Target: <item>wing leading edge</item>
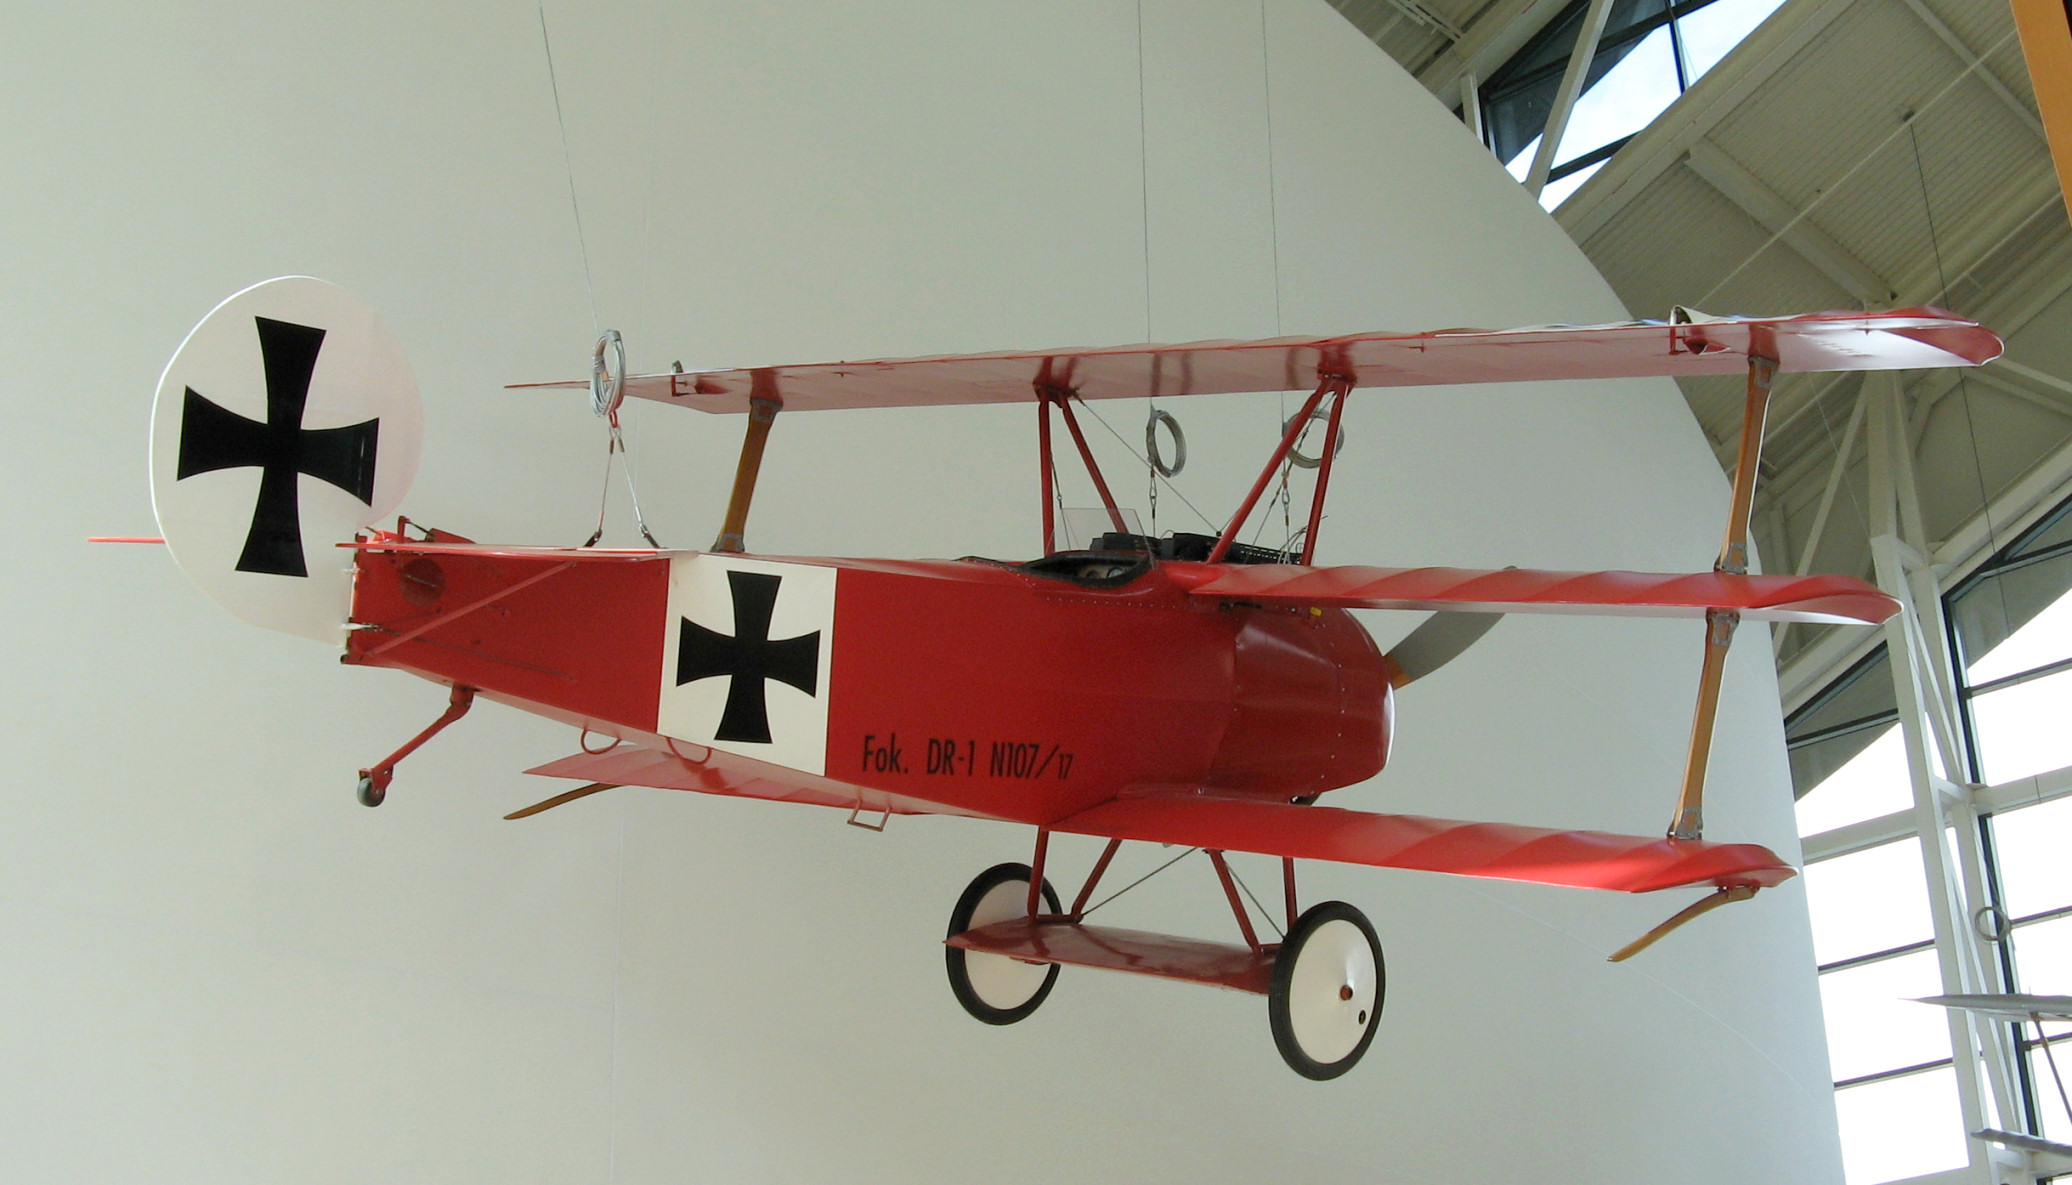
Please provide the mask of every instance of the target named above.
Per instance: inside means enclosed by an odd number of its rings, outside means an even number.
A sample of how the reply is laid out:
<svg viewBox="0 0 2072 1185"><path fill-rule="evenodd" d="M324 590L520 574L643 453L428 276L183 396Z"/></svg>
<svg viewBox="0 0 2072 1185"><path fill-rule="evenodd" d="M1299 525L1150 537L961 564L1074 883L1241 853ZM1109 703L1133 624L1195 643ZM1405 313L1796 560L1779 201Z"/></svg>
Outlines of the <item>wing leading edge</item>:
<svg viewBox="0 0 2072 1185"><path fill-rule="evenodd" d="M1176 793L1119 798L1052 825L1062 832L1297 858L1634 893L1689 886L1772 887L1795 875L1794 868L1763 846L1627 836L1593 831L1569 831L1211 797Z"/></svg>
<svg viewBox="0 0 2072 1185"><path fill-rule="evenodd" d="M712 412L746 412L751 394L781 398L787 410L1034 402L1036 384L1072 389L1085 400L1314 389L1325 374L1352 378L1356 386L1373 387L1742 373L1751 350L1777 359L1783 372L1937 368L1983 364L2001 354L2002 341L1987 328L1940 309L1924 307L1880 312L1824 312L1784 318L1725 317L1675 323L1642 321L1590 326L1548 326L1506 330L1459 329L1409 334L1387 333L988 353L632 376L625 380L624 394ZM580 388L586 381L518 386Z"/></svg>
<svg viewBox="0 0 2072 1185"><path fill-rule="evenodd" d="M1731 609L1750 620L1879 624L1898 610L1896 601L1869 583L1845 576L1736 575L1722 572L1683 574L1617 571L1577 572L1518 569L1479 570L1446 568L1304 567L1282 564L1204 569L1210 576L1190 589L1192 596L1253 603L1350 608L1703 617L1707 609Z"/></svg>

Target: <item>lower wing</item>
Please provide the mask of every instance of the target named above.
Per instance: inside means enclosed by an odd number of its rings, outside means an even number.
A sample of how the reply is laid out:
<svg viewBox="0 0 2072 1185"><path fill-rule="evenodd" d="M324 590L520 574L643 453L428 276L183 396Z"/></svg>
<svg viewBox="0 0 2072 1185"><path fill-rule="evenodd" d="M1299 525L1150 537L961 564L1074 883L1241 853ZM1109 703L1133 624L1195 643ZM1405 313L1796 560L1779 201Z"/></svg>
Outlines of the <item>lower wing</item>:
<svg viewBox="0 0 2072 1185"><path fill-rule="evenodd" d="M1053 824L1053 830L1112 838L1574 887L1639 892L1705 884L1724 888L1773 886L1795 875L1795 869L1764 846L1628 836L1592 831L1567 831L1213 797L1184 793L1161 793L1119 798Z"/></svg>

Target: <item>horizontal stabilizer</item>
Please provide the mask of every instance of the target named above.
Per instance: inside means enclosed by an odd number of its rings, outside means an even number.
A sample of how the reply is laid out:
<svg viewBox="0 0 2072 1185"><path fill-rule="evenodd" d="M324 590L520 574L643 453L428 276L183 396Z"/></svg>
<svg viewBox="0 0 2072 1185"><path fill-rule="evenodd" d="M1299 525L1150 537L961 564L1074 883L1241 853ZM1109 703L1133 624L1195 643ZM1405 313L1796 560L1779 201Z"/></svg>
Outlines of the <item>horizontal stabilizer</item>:
<svg viewBox="0 0 2072 1185"><path fill-rule="evenodd" d="M853 785L683 742L676 753L624 743L600 753L578 753L525 771L532 774L625 786L637 786L798 803L880 814L961 813L933 803Z"/></svg>
<svg viewBox="0 0 2072 1185"><path fill-rule="evenodd" d="M1719 317L1686 324L1642 321L1590 326L1545 326L1506 330L1456 329L1411 334L1376 332L1325 338L1297 337L1003 352L644 375L625 379L624 394L712 412L746 412L751 396L781 399L787 410L1034 402L1036 384L1072 390L1086 400L1315 389L1325 375L1352 379L1357 387L1380 387L1742 373L1752 350L1776 359L1782 372L1937 368L1981 364L1999 356L2003 343L1991 331L1946 311L1926 307L1878 312L1840 311L1779 318ZM519 386L588 389L587 380Z"/></svg>
<svg viewBox="0 0 2072 1185"><path fill-rule="evenodd" d="M444 540L420 541L404 538L384 532L375 538L338 545L352 550L407 555L455 555L497 559L562 560L573 562L619 562L649 560L677 553L650 549L625 549L487 544L465 541L460 542Z"/></svg>
<svg viewBox="0 0 2072 1185"><path fill-rule="evenodd" d="M1519 569L1389 568L1354 566L1319 568L1284 565L1252 565L1221 570L1191 588L1192 595L1257 603L1355 608L1685 617L1701 618L1707 609L1730 609L1750 620L1877 624L1897 612L1897 603L1873 585L1847 576L1738 575L1716 572L1677 574L1618 571L1572 572Z"/></svg>
<svg viewBox="0 0 2072 1185"><path fill-rule="evenodd" d="M1761 845L1713 843L1359 812L1335 808L1173 793L1118 798L1052 825L1056 831L1232 851L1574 887L1639 892L1694 885L1773 886L1796 874L1791 866Z"/></svg>

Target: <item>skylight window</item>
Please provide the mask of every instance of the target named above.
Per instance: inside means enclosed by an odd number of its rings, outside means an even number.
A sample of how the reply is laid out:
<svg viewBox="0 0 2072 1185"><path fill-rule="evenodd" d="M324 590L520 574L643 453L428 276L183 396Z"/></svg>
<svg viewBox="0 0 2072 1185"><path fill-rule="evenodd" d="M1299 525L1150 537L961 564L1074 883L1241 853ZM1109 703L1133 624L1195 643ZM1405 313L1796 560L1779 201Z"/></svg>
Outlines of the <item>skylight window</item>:
<svg viewBox="0 0 2072 1185"><path fill-rule="evenodd" d="M1557 207L1624 145L1768 17L1784 0L1613 0L1580 92L1570 112L1539 200L1548 210ZM1590 0L1576 0L1485 83L1480 96L1490 146L1514 176L1525 182L1556 106L1560 84L1576 51Z"/></svg>

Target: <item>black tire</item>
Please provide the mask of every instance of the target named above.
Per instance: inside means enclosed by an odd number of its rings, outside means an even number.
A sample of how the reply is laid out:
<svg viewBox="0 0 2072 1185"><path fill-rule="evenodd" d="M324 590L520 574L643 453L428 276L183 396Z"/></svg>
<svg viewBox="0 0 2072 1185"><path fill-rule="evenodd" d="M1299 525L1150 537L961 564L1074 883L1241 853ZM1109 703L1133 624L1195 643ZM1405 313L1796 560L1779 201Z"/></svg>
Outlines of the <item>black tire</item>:
<svg viewBox="0 0 2072 1185"><path fill-rule="evenodd" d="M370 774L362 772L359 777L356 789L357 800L364 806L371 808L381 806L385 799L386 788L376 784Z"/></svg>
<svg viewBox="0 0 2072 1185"><path fill-rule="evenodd" d="M1275 961L1268 1000L1269 1020L1276 1046L1289 1067L1308 1079L1328 1081L1345 1073L1361 1060L1377 1030L1385 994L1385 966L1375 931L1362 912L1347 903L1330 900L1305 910L1282 944ZM1364 980L1371 966L1371 1001L1366 999L1369 986ZM1340 984L1335 993L1327 986L1334 981Z"/></svg>
<svg viewBox="0 0 2072 1185"><path fill-rule="evenodd" d="M985 997L986 985L974 986L972 970L981 971L981 981L995 977L988 973L1013 970L1006 964L1028 969L1029 974L1013 974L1012 979L1032 979L1036 967L1000 955L974 954L956 946L945 947L948 979L958 1001L971 1016L990 1025L1005 1025L1019 1022L1035 1012L1051 991L1060 970L1056 964L1044 965L1041 982L1023 998L1013 1001L1000 999L997 984L992 1002ZM1018 885L1023 903L1032 869L1021 863L1003 863L986 870L970 883L953 909L946 937L953 937L975 927L972 919L988 896L1005 885ZM1059 899L1046 878L1040 892L1050 913L1061 913ZM1027 906L1018 904L1012 916L1021 916ZM993 917L978 924L988 924L1005 918Z"/></svg>

